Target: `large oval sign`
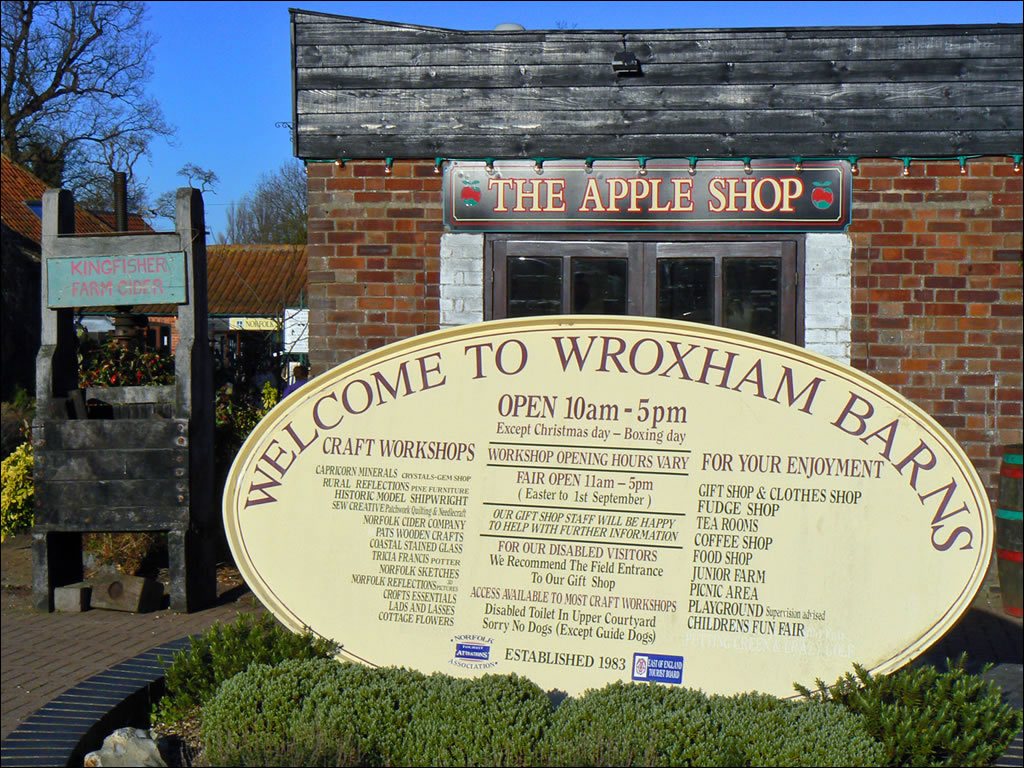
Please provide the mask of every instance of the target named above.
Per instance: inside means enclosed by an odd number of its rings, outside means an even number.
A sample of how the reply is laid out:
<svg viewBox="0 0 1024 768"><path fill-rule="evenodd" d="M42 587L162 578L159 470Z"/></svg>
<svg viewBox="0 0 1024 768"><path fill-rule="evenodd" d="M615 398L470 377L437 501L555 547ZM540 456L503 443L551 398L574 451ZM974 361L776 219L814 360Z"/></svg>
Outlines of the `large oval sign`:
<svg viewBox="0 0 1024 768"><path fill-rule="evenodd" d="M517 672L544 687L575 693L616 680L654 681L725 693L753 690L792 696L794 681L833 680L858 661L878 673L896 669L937 641L969 606L990 561L993 525L985 490L959 446L923 412L886 387L851 368L785 343L707 326L639 318L561 317L492 322L432 333L371 352L318 377L279 404L250 435L232 468L224 496L226 529L237 565L256 595L287 627L309 628L342 644L347 659L463 675Z"/></svg>

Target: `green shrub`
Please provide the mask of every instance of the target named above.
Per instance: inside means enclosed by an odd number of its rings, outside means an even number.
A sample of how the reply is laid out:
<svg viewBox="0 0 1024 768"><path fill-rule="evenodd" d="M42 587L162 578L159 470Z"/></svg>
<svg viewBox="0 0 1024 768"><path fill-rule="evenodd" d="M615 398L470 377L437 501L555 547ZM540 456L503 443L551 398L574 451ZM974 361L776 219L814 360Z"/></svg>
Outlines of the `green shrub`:
<svg viewBox="0 0 1024 768"><path fill-rule="evenodd" d="M343 685L328 681L313 690L303 713L320 733L349 735L354 740L356 752L361 755L360 765L399 765L391 756L404 754L407 750L406 744L420 687L426 678L423 674L413 670L391 667L371 668L356 664L343 664Z"/></svg>
<svg viewBox="0 0 1024 768"><path fill-rule="evenodd" d="M404 669L387 668L375 669L355 664L318 659L286 661L275 666L254 665L224 683L202 709L202 734L208 760L214 765L375 765L396 764L390 755L403 753L413 716L417 687L426 679L422 674Z"/></svg>
<svg viewBox="0 0 1024 768"><path fill-rule="evenodd" d="M391 755L394 764L422 766L473 765L498 766L538 765L537 745L550 724L553 710L549 699L539 687L527 679L516 675L488 675L475 679L461 679L435 673L418 687L417 699L406 735L404 753Z"/></svg>
<svg viewBox="0 0 1024 768"><path fill-rule="evenodd" d="M33 524L34 496L33 469L34 462L31 443L26 441L0 463L0 540L30 529Z"/></svg>
<svg viewBox="0 0 1024 768"><path fill-rule="evenodd" d="M884 746L886 764L892 766L988 766L1003 753L1022 726L1022 714L1002 703L998 686L964 670L965 655L956 661L947 660L945 673L931 666L902 670L890 675L873 677L863 666L854 665L856 675L848 673L830 688L821 680L816 681L819 689L813 691L801 685L795 686L804 696L823 701L833 701L862 716L868 732Z"/></svg>
<svg viewBox="0 0 1024 768"><path fill-rule="evenodd" d="M342 665L330 659L293 660L276 665L254 664L222 684L202 709L202 734L207 761L213 765L287 766L292 765L360 765L363 761L352 724L343 723L341 728L321 732L319 723L306 717L308 698L316 686L344 687L346 682Z"/></svg>
<svg viewBox="0 0 1024 768"><path fill-rule="evenodd" d="M177 652L165 675L166 693L154 708L154 721L173 725L196 714L199 708L211 698L220 685L252 664L275 664L288 659L331 658L339 649L335 643L315 636L311 633L295 634L277 624L269 613L255 617L249 614L240 614L234 623L227 625L216 624L201 635L191 639L190 648Z"/></svg>
<svg viewBox="0 0 1024 768"><path fill-rule="evenodd" d="M708 696L696 689L616 683L565 701L553 712L545 694L527 679L512 675L463 680L436 673L428 677L403 669L376 669L324 660L288 661L276 666L254 665L222 685L203 710L202 730L210 763L230 765L619 765L790 766L871 765L986 765L1000 755L1021 725L1021 715L1001 704L995 687L963 672L963 659L943 673L929 667L873 679L861 666L828 689L819 680L819 692L800 689L810 700L783 700L764 694Z"/></svg>
<svg viewBox="0 0 1024 768"><path fill-rule="evenodd" d="M707 696L698 690L650 685L615 683L602 689L588 691L581 699L566 699L558 709L542 746L543 762L548 765L643 766L695 765L708 766L775 766L881 765L881 748L866 732L858 716L838 708L825 707L817 703L784 701L765 694L745 694L731 697Z"/></svg>
<svg viewBox="0 0 1024 768"><path fill-rule="evenodd" d="M599 689L588 690L582 697L565 699L555 712L552 725L541 744L541 760L545 765L576 766L678 765L683 764L722 765L713 751L708 751L706 741L717 736L718 729L711 717L711 707L707 696L698 690L661 686L616 682Z"/></svg>
<svg viewBox="0 0 1024 768"><path fill-rule="evenodd" d="M549 723L553 709L545 693L527 679L513 675L466 680L438 674L427 677L407 669L365 667L360 665L314 660L285 662L276 666L254 665L223 684L202 710L202 734L210 762L222 765L478 765L501 766L538 764L536 747Z"/></svg>
<svg viewBox="0 0 1024 768"><path fill-rule="evenodd" d="M230 437L231 442L237 443L236 448L240 446L259 422L281 400L277 390L270 382L266 382L261 390L259 402L255 402L243 394L238 394L232 385L225 385L215 394L215 425L225 431L225 435Z"/></svg>
<svg viewBox="0 0 1024 768"><path fill-rule="evenodd" d="M736 697L712 697L712 715L722 728L720 739L724 764L736 766L884 766L884 749L867 731L860 716L842 708L822 706L819 702L784 701L764 694L742 694Z"/></svg>

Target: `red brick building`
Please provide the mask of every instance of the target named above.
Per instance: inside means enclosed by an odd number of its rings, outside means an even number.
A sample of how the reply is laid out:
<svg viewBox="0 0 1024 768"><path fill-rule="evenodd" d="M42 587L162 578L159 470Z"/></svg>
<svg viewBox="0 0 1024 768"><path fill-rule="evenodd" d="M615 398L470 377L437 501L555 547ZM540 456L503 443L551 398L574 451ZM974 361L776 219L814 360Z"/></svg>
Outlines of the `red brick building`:
<svg viewBox="0 0 1024 768"><path fill-rule="evenodd" d="M729 290L777 314L769 333L866 370L917 403L957 437L993 493L1002 446L1022 440L1022 32L1021 25L733 30L523 31L463 32L292 11L296 155L307 163L309 190L310 361L316 373L375 347L437 328L518 314L580 311L579 286L599 291L613 311L675 316L665 308L685 296L711 321L726 324ZM575 225L466 231L445 215L443 193L455 162L478 161L490 167L516 160L545 165L567 160L589 169L605 159L637 163L637 173L673 158L681 168L710 163L790 163L793 174L815 161L844 163L853 184L849 226L839 231L728 231L713 226L654 232L590 232ZM747 281L730 288L723 276L732 260L742 260ZM750 280L767 299L750 299Z"/></svg>

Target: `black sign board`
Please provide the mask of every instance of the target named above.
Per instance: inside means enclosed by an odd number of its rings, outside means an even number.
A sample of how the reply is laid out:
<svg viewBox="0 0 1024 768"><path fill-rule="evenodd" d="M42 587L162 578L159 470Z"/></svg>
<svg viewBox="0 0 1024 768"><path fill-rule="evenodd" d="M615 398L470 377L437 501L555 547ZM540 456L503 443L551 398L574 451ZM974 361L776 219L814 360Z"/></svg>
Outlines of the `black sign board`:
<svg viewBox="0 0 1024 768"><path fill-rule="evenodd" d="M792 160L700 161L693 168L687 160L613 161L550 160L543 161L450 161L444 172L444 223L451 231L658 231L743 232L843 231L850 222L851 178L850 164L845 161L806 161L798 164Z"/></svg>

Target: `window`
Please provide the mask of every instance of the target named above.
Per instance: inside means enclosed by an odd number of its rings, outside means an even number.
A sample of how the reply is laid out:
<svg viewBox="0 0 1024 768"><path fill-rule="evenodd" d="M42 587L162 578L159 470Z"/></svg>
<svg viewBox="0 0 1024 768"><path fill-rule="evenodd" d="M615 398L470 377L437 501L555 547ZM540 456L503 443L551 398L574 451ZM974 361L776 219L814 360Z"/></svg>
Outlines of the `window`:
<svg viewBox="0 0 1024 768"><path fill-rule="evenodd" d="M578 235L488 235L486 242L486 274L490 277L484 310L488 318L565 314L633 314L711 324L746 331L799 344L803 341L803 299L800 279L803 266L803 236L704 236L673 239L626 236L584 240Z"/></svg>

